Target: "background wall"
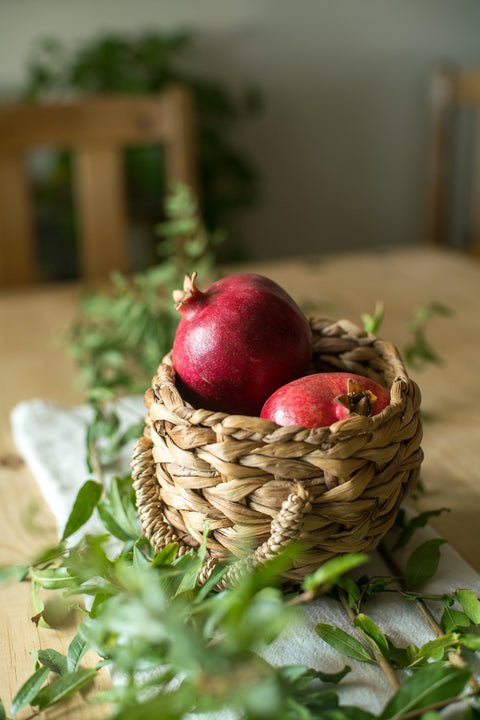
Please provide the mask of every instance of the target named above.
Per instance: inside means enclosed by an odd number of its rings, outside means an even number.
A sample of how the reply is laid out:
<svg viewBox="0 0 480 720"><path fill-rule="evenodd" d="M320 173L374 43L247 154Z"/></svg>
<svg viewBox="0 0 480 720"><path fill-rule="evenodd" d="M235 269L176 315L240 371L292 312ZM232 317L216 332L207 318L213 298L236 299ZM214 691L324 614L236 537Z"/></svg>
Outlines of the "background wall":
<svg viewBox="0 0 480 720"><path fill-rule="evenodd" d="M428 75L435 64L444 58L462 64L480 64L480 2L471 0L262 0L0 0L0 97L11 95L25 78L25 69L33 42L49 34L73 44L108 31L136 32L151 29L192 29L198 38L186 61L190 66L235 88L256 82L264 95L265 106L262 114L238 129L238 143L255 161L263 179L260 205L241 220L244 234L253 257L261 258L356 248L419 243L423 242L427 122L426 96Z"/></svg>

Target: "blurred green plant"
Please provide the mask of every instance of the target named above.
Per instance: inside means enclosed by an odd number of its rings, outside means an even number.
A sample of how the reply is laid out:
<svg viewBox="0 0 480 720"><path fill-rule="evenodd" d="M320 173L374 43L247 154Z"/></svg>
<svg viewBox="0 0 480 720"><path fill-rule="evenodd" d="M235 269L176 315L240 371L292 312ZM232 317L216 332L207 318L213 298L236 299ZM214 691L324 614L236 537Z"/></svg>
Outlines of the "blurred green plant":
<svg viewBox="0 0 480 720"><path fill-rule="evenodd" d="M452 309L437 301L433 301L426 306L419 306L414 309L414 318L407 326L407 330L411 333L412 337L411 342L405 347L404 352L406 361L414 367L418 369L423 369L432 364L441 365L443 360L427 338L426 331L429 324L435 316L447 317L451 317L455 314Z"/></svg>
<svg viewBox="0 0 480 720"><path fill-rule="evenodd" d="M251 117L262 108L261 95L257 88L248 87L236 94L219 82L188 71L188 52L194 49L194 35L186 30L167 33L148 32L135 35L108 34L97 37L72 50L55 37L44 38L33 48L27 69L27 77L21 92L22 97L33 100L79 96L100 93L156 93L172 83L179 83L189 88L193 94L196 112L197 146L201 190L202 216L208 229L224 228L229 232L229 244L217 249L223 261L245 260L247 252L237 230L236 217L257 202L259 178L253 162L232 140L238 124ZM157 144L126 149L125 161L130 214L142 233L151 233L155 223L162 219L162 198L166 191L161 148ZM57 152L45 164L45 178L37 186L40 222L44 222L45 232L55 232L52 223L57 224L57 231L70 237L74 232L73 210L67 188L71 169L70 155L66 152ZM59 201L65 209L62 215L51 212Z"/></svg>
<svg viewBox="0 0 480 720"><path fill-rule="evenodd" d="M208 233L200 217L197 201L186 186L179 186L165 198L165 221L156 227L161 239L159 243L160 262L130 277L117 273L112 274L109 286L105 289L88 291L80 301L75 318L62 335L61 340L78 366L80 383L86 388L88 401L103 403L124 392L144 392L146 379L152 376L165 354L171 349L179 318L172 299L173 290L183 287L184 275L196 270L203 281L212 281L218 277L215 254L224 239L221 233Z"/></svg>
<svg viewBox="0 0 480 720"><path fill-rule="evenodd" d="M94 700L108 702L110 720L182 720L194 713L219 713L245 720L317 720L411 720L460 701L471 703L470 710L478 707L479 689L473 678L473 661L469 666L461 653L479 651L480 601L472 590L460 589L436 596L420 594L416 587L436 573L442 539L429 540L416 546L407 559L407 575L413 579L406 591L398 583L399 577L362 575L356 582L348 573L369 560L366 555L350 555L329 559L297 588L287 592L279 578L301 550L293 545L268 561L241 574L232 587L219 592L217 584L228 569L228 563L219 564L203 586L199 579L206 556L206 538L199 548L177 557L177 546L172 543L156 552L141 534L130 477L112 477L109 487L89 478L79 490L60 541L24 565L0 568L0 583L29 579L31 583L36 622L48 628L46 607L41 596L52 591L61 592L65 602L89 596L88 608L82 607L83 618L64 655L52 647L34 652L32 673L17 691L7 711L0 701L0 717L12 719L29 706L37 713L59 704L92 682L99 670L106 665L111 671L113 683L104 693L93 690ZM301 607L324 595L351 621L351 632L320 621L315 627L317 635L344 659L344 663L333 672L301 664L287 665L269 663L262 652L287 629L303 625ZM393 592L414 603L425 599L444 608L439 636L419 646L413 637L407 647L397 646L367 614L371 597L378 606L378 597ZM353 668L345 661L370 664L390 679L393 691L380 714L373 714L353 705L341 704L337 687ZM96 514L101 533L94 535L85 531L86 523ZM97 662L93 668L82 663L88 649L96 652ZM72 543L74 533L82 532L80 539ZM451 661L454 652L459 662Z"/></svg>

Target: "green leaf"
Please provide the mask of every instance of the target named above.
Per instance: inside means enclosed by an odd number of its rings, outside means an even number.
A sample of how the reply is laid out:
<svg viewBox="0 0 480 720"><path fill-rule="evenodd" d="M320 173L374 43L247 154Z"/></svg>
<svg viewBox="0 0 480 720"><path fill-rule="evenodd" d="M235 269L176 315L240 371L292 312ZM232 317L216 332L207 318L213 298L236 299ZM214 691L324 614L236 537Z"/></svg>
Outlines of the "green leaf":
<svg viewBox="0 0 480 720"><path fill-rule="evenodd" d="M102 493L102 485L94 480L87 480L80 489L66 523L62 537L62 540L65 540L84 525L88 521L97 505Z"/></svg>
<svg viewBox="0 0 480 720"><path fill-rule="evenodd" d="M93 680L97 672L97 669L79 669L62 676L45 687L33 698L31 704L37 706L42 710L69 697Z"/></svg>
<svg viewBox="0 0 480 720"><path fill-rule="evenodd" d="M469 619L476 625L480 624L480 602L476 595L473 591L466 589L458 589L455 594L456 597L462 606L463 610Z"/></svg>
<svg viewBox="0 0 480 720"><path fill-rule="evenodd" d="M40 663L58 675L63 675L68 671L66 657L54 649L42 649L38 651L37 658Z"/></svg>
<svg viewBox="0 0 480 720"><path fill-rule="evenodd" d="M40 596L41 584L34 579L32 579L31 588L31 597L33 613L35 618L39 618L36 621L40 627L49 627L48 623L44 620L43 614L45 607L44 603Z"/></svg>
<svg viewBox="0 0 480 720"><path fill-rule="evenodd" d="M305 591L314 591L321 588L327 591L337 584L341 576L369 560L369 556L364 554L350 554L331 559L326 562L321 566L312 574L307 576L303 582L302 586Z"/></svg>
<svg viewBox="0 0 480 720"><path fill-rule="evenodd" d="M178 549L177 543L169 543L160 550L155 556L152 561L152 566L167 566L172 564L175 559Z"/></svg>
<svg viewBox="0 0 480 720"><path fill-rule="evenodd" d="M361 314L361 318L365 331L371 333L376 334L378 331L383 321L384 315L384 305L382 301L377 301L374 311L373 315L366 313Z"/></svg>
<svg viewBox="0 0 480 720"><path fill-rule="evenodd" d="M78 582L77 578L70 575L66 567L61 566L57 568L52 568L40 569L32 568L31 573L34 580L40 585L46 589L52 590L73 587L77 586Z"/></svg>
<svg viewBox="0 0 480 720"><path fill-rule="evenodd" d="M6 720L6 715L4 706L1 700L0 701L0 720Z"/></svg>
<svg viewBox="0 0 480 720"><path fill-rule="evenodd" d="M70 642L67 652L67 667L69 671L74 671L78 669L80 662L88 648L88 643L78 632Z"/></svg>
<svg viewBox="0 0 480 720"><path fill-rule="evenodd" d="M359 602L362 596L360 588L358 584L351 578L347 576L339 577L338 586L344 590L347 595L348 605L355 613L359 613Z"/></svg>
<svg viewBox="0 0 480 720"><path fill-rule="evenodd" d="M0 587L4 586L11 582L17 582L21 580L25 575L28 571L26 567L15 565L6 566L0 567Z"/></svg>
<svg viewBox="0 0 480 720"><path fill-rule="evenodd" d="M133 566L136 568L150 568L150 562L135 543L133 550Z"/></svg>
<svg viewBox="0 0 480 720"><path fill-rule="evenodd" d="M404 546L412 537L416 530L426 526L431 517L437 517L444 512L449 512L449 508L441 508L436 510L426 511L412 517L409 522L405 524L395 544L393 545L392 550L394 550Z"/></svg>
<svg viewBox="0 0 480 720"><path fill-rule="evenodd" d="M339 628L328 624L320 623L316 627L317 634L334 649L350 658L364 662L373 662L373 657L366 647L355 638Z"/></svg>
<svg viewBox="0 0 480 720"><path fill-rule="evenodd" d="M98 505L98 510L102 521L109 532L122 541L135 540L140 536L140 527L136 511L131 499L132 485L132 481L130 476L122 481L117 477L113 477L110 484L108 498L102 498Z"/></svg>
<svg viewBox="0 0 480 720"><path fill-rule="evenodd" d="M391 699L380 716L380 720L393 720L405 714L457 696L462 691L469 679L471 674L469 670L446 666L436 663L431 663L419 669L409 677Z"/></svg>
<svg viewBox="0 0 480 720"><path fill-rule="evenodd" d="M390 660L390 655L389 644L387 638L376 624L369 617L362 613L359 613L354 620L354 625L364 633L375 645L380 653L385 659Z"/></svg>
<svg viewBox="0 0 480 720"><path fill-rule="evenodd" d="M436 661L442 660L446 650L459 644L459 639L460 637L458 633L449 633L426 643L419 648L417 654L408 667L413 668L420 664L425 660L432 659Z"/></svg>
<svg viewBox="0 0 480 720"><path fill-rule="evenodd" d="M124 542L133 539L131 534L124 529L117 521L114 515L113 515L110 503L103 497L99 502L97 508L100 518L108 533L110 533L114 537Z"/></svg>
<svg viewBox="0 0 480 720"><path fill-rule="evenodd" d="M464 613L450 607L446 607L441 618L440 624L445 633L449 633L458 628L465 627L469 627L471 624L470 618Z"/></svg>
<svg viewBox="0 0 480 720"><path fill-rule="evenodd" d="M9 715L12 717L21 709L30 703L36 696L43 684L46 680L50 672L49 667L41 667L34 672L20 688L14 697L10 707Z"/></svg>
<svg viewBox="0 0 480 720"><path fill-rule="evenodd" d="M330 673L324 672L320 670L316 671L316 675L322 682L329 683L338 684L351 670L351 666L345 665L342 669L335 673Z"/></svg>
<svg viewBox="0 0 480 720"><path fill-rule="evenodd" d="M404 668L408 667L415 657L418 651L418 647L413 644L408 645L406 648L400 648L396 647L388 636L387 637L389 648L390 661L395 667Z"/></svg>
<svg viewBox="0 0 480 720"><path fill-rule="evenodd" d="M444 538L434 538L424 542L416 548L411 554L406 564L405 577L405 585L408 590L423 584L433 576L437 570L440 558L440 547L447 542Z"/></svg>
<svg viewBox="0 0 480 720"><path fill-rule="evenodd" d="M343 706L338 708L332 709L322 710L321 716L305 715L305 720L317 720L317 717L323 720L377 720L377 716L359 708L354 706Z"/></svg>
<svg viewBox="0 0 480 720"><path fill-rule="evenodd" d="M180 583L176 592L177 595L194 589L197 585L199 572L206 556L206 549L209 529L209 525L206 520L203 539L201 544L194 554L191 555L188 560L185 561L184 571ZM177 565L182 562L182 559L188 557L188 553L176 561Z"/></svg>
<svg viewBox="0 0 480 720"><path fill-rule="evenodd" d="M480 636L470 633L463 633L459 635L459 642L462 646L474 651L480 651Z"/></svg>

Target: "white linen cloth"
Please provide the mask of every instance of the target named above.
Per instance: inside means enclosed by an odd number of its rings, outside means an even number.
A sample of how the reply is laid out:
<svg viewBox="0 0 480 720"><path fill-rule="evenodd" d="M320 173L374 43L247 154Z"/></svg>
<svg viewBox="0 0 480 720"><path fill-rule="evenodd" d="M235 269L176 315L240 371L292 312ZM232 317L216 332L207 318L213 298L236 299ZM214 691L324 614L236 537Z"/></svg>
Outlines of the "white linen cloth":
<svg viewBox="0 0 480 720"><path fill-rule="evenodd" d="M19 403L12 411L11 420L14 439L20 453L29 467L56 519L58 532L60 536L78 491L88 477L86 465L86 429L92 415L89 406L67 408L39 399ZM380 670L375 666L345 658L319 638L315 630L317 623L322 622L338 626L351 634L355 633L346 614L333 599L324 597L306 605L299 620L280 635L261 655L274 665L299 663L326 672L335 672L348 664L353 669L335 688L342 705L354 705L378 714L386 704L392 693L387 681ZM396 595L383 593L380 597L369 600L366 612L396 646L404 647L413 642L419 646L432 639L432 633L412 603ZM472 569L449 544L441 546L441 559L437 574L422 588L425 592L442 594L466 587L480 595L480 575ZM143 397L129 397L118 402L117 409L122 424L126 427L133 422L144 417ZM429 526L416 532L407 546L398 551L396 556L399 561L406 560L414 547L426 540L437 536ZM128 473L133 442L122 450L115 463L107 471L107 477L116 474L124 475ZM372 552L370 564L361 566L361 574L378 575L392 575L377 552ZM461 717L461 709L451 707L444 716L450 718ZM437 602L431 608L438 620L443 606ZM96 524L93 518L88 529Z"/></svg>

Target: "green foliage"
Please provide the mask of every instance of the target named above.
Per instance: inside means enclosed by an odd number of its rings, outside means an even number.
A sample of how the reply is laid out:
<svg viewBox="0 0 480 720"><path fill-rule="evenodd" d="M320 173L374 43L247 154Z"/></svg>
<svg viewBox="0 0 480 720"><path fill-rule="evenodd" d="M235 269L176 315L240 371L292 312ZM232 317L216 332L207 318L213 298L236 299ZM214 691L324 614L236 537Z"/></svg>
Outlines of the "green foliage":
<svg viewBox="0 0 480 720"><path fill-rule="evenodd" d="M392 549L397 549L407 544L412 537L416 530L426 526L431 517L437 517L444 512L449 512L449 508L441 508L423 512L413 516L407 523L405 516L405 512L402 508L398 514L395 521L395 526L401 529L401 531Z"/></svg>
<svg viewBox="0 0 480 720"><path fill-rule="evenodd" d="M403 354L406 363L417 369L424 369L431 364L441 364L442 360L427 338L427 329L432 320L437 316L452 317L454 313L452 309L437 301L433 301L427 305L415 307L413 320L406 325L406 329L411 333L411 339L404 349ZM377 301L373 314L365 313L361 314L362 325L367 332L377 334L384 319L384 306L382 302Z"/></svg>
<svg viewBox="0 0 480 720"><path fill-rule="evenodd" d="M414 319L406 326L412 336L412 341L404 348L404 354L406 362L419 369L423 369L431 364L442 364L442 359L428 340L426 331L429 324L435 316L449 317L453 317L453 311L442 303L434 301L427 305L415 308L414 315Z"/></svg>
<svg viewBox="0 0 480 720"><path fill-rule="evenodd" d="M215 712L227 706L246 718L300 717L313 718L319 710L338 707L338 699L330 689L331 684L340 682L349 671L348 667L336 673L325 673L300 666L272 667L255 650L263 643L268 644L292 621L297 611L279 585L278 576L284 559L278 558L248 573L229 591L213 592L220 573L203 587L198 584L198 574L205 556L205 545L177 559L172 547L155 554L137 530L136 537L125 538L122 531L115 536L122 541L112 545L110 535L94 537L86 535L76 545L67 545L63 540L49 555L49 559L30 568L31 576L46 589L60 589L67 595L89 595L92 600L91 606L64 656L54 649L38 651L34 673L15 696L10 713L11 717L28 704L41 710L62 701L91 681L100 667L106 664L114 668L116 681L111 689L100 697L112 703L114 709L110 718L183 717L190 712ZM125 481L121 489L114 485L101 497L89 495L89 504L105 502L117 512L120 506L125 518L130 518L135 504ZM80 662L87 648L93 648L101 659L95 668L81 668ZM78 506L91 487L87 483L80 490L73 508ZM79 515L73 509L70 517Z"/></svg>
<svg viewBox="0 0 480 720"><path fill-rule="evenodd" d="M440 558L440 549L441 545L445 544L446 540L442 538L434 538L424 542L413 551L407 562L405 572L405 585L407 590L420 586L432 577L436 573Z"/></svg>
<svg viewBox="0 0 480 720"><path fill-rule="evenodd" d="M303 589L308 592L316 591L320 588L324 593L336 586L344 575L360 565L368 561L368 556L364 554L349 554L328 560L322 565L312 574L305 579L302 585Z"/></svg>
<svg viewBox="0 0 480 720"><path fill-rule="evenodd" d="M213 713L228 709L243 720L266 720L280 717L288 720L325 718L333 720L366 720L395 718L405 720L458 700L471 675L470 669L449 666L448 652L479 651L480 599L469 589L459 589L452 595L439 597L453 619L461 622L422 646L396 647L392 641L359 605L371 596L400 589L390 586L396 579L362 576L357 582L347 575L367 559L363 554L333 559L304 581L300 589L286 593L278 580L285 564L293 561L300 548L293 547L264 565L245 573L231 589L219 591L214 588L229 565L221 565L203 587L197 580L206 554L206 540L200 548L177 558L174 543L157 553L140 533L130 477L114 478L107 487L88 479L77 495L61 541L32 561L28 572L37 589L61 591L66 598L82 595L91 600L65 656L50 648L37 651L32 675L18 691L10 708L10 719L28 705L41 710L57 704L89 684L103 665L112 668L115 680L111 689L95 696L111 704L110 720L131 720L185 718L191 713ZM301 665L273 667L257 652L274 640L287 627L295 622L302 603L310 601L309 593L335 592L348 588L355 609L351 632L359 632L366 645L352 634L332 625L319 623L315 630L321 639L350 660L377 665L379 656L392 668L409 674L378 717L353 706L341 706L333 685L341 683L351 670L349 665L334 673ZM420 543L406 563L415 585L435 573L440 542ZM75 544L71 540L96 511L106 531L100 536L83 535ZM87 649L94 649L99 659L96 667L83 668L80 663ZM17 576L25 576L25 569L15 568ZM462 611L451 608L457 602Z"/></svg>
<svg viewBox="0 0 480 720"><path fill-rule="evenodd" d="M250 118L261 107L260 92L249 86L236 95L219 82L188 71L187 66L195 63L195 38L191 32L179 30L164 33L150 32L126 35L114 34L101 35L76 47L68 47L54 37L43 38L32 50L23 95L30 99L42 100L46 98L79 96L100 93L155 94L172 83L179 83L189 88L193 94L196 113L197 146L202 200L202 214L209 229L227 228L231 237L229 245L218 249L230 261L245 256L245 250L234 232L234 221L237 215L252 206L257 200L258 174L252 160L231 141L238 124ZM127 150L125 158L130 209L134 217L149 230L162 218L162 199L166 191L162 149L154 144ZM43 201L47 206L53 196L61 197L69 173L70 162L66 153L59 154L50 178L43 191Z"/></svg>
<svg viewBox="0 0 480 720"><path fill-rule="evenodd" d="M378 301L375 306L373 315L366 313L361 314L361 319L365 330L373 334L377 333L383 321L384 317L384 305L382 301Z"/></svg>
<svg viewBox="0 0 480 720"><path fill-rule="evenodd" d="M410 676L393 698L389 701L379 720L394 720L400 718L406 714L455 697L463 690L469 678L469 670L432 664L422 668Z"/></svg>
<svg viewBox="0 0 480 720"><path fill-rule="evenodd" d="M63 532L62 540L65 540L83 526L91 516L95 508L98 504L99 499L102 492L102 485L93 480L89 480L82 486L73 506Z"/></svg>
<svg viewBox="0 0 480 720"><path fill-rule="evenodd" d="M127 439L117 436L118 420L115 413L105 410L105 401L114 398L120 392L144 392L146 378L151 378L166 353L170 351L179 318L172 299L173 290L183 287L184 274L196 271L203 282L217 278L214 249L221 240L221 236L208 234L200 218L196 201L186 187L178 186L166 199L166 220L159 228L163 241L160 247L162 256L161 262L131 277L115 273L107 290L89 292L81 300L76 317L64 334L63 341L78 367L81 381L88 390L88 399L95 403L96 415L89 443L94 442L96 437L109 438L113 443L112 452Z"/></svg>
<svg viewBox="0 0 480 720"><path fill-rule="evenodd" d="M352 659L363 662L374 663L374 659L371 653L355 638L341 629L335 626L323 623L319 623L316 628L316 632L320 636L322 640L326 642L339 652Z"/></svg>

